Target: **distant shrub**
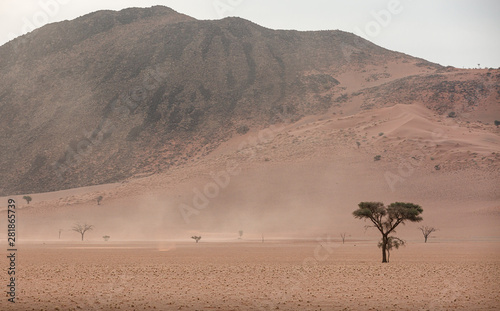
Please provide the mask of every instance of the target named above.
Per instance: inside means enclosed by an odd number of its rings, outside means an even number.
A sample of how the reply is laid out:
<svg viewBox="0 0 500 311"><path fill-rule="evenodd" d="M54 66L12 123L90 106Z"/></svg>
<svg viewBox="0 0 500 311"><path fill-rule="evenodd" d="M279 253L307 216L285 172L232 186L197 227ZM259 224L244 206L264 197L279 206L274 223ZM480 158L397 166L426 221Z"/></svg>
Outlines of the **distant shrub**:
<svg viewBox="0 0 500 311"><path fill-rule="evenodd" d="M448 113L448 117L451 118L455 118L457 116L456 112L452 111Z"/></svg>
<svg viewBox="0 0 500 311"><path fill-rule="evenodd" d="M374 157L374 161L379 161L381 159L381 155L377 155Z"/></svg>
<svg viewBox="0 0 500 311"><path fill-rule="evenodd" d="M500 121L499 120L495 120L494 123L496 127L499 127L500 123Z"/></svg>
<svg viewBox="0 0 500 311"><path fill-rule="evenodd" d="M290 122L294 123L298 121L304 117L303 115L297 115L299 116L295 116L290 119Z"/></svg>
<svg viewBox="0 0 500 311"><path fill-rule="evenodd" d="M197 244L201 238L201 236L192 236L191 238L195 240L196 242Z"/></svg>
<svg viewBox="0 0 500 311"><path fill-rule="evenodd" d="M246 125L242 125L238 127L236 131L237 131L237 133L242 135L246 134L249 130L249 127Z"/></svg>
<svg viewBox="0 0 500 311"><path fill-rule="evenodd" d="M385 134L382 132L381 132L377 135L382 136Z"/></svg>
<svg viewBox="0 0 500 311"><path fill-rule="evenodd" d="M339 103L346 102L348 99L348 95L346 94L342 94L341 96L337 97L334 101L334 102Z"/></svg>
<svg viewBox="0 0 500 311"><path fill-rule="evenodd" d="M110 238L110 236L106 235L102 237L104 238L103 239L106 241L108 241Z"/></svg>
<svg viewBox="0 0 500 311"><path fill-rule="evenodd" d="M440 170L441 168L439 164L438 164L434 166L435 170Z"/></svg>

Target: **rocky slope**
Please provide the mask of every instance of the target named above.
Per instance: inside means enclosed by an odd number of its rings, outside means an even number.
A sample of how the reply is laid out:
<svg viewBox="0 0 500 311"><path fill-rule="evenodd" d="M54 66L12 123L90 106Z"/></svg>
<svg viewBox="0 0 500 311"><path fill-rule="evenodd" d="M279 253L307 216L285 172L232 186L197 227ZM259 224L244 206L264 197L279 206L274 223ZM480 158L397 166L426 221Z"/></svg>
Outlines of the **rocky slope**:
<svg viewBox="0 0 500 311"><path fill-rule="evenodd" d="M236 17L213 21L199 21L164 7L153 7L148 9L129 9L118 12L104 11L93 13L74 20L47 25L0 47L0 175L0 195L51 191L121 181L129 178L160 173L202 159L230 138L274 124L295 122L308 116L337 114L345 117L366 110L402 104L421 103L439 114L455 113L456 120L492 122L499 111L500 75L499 70L460 70L444 67L413 57L381 48L352 34L339 31L300 32L270 30Z"/></svg>

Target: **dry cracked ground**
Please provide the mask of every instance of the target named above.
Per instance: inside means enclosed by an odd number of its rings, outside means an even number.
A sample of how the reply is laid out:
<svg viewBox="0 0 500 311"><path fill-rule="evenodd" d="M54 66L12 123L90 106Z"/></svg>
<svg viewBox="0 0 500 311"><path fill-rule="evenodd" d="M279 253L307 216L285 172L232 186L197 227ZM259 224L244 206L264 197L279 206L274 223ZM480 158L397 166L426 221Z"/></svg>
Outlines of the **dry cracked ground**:
<svg viewBox="0 0 500 311"><path fill-rule="evenodd" d="M376 246L376 241L347 241L344 245L337 239L325 236L316 241L264 241L191 242L94 242L70 243L66 242L28 243L19 246L17 274L18 284L16 304L8 303L6 296L0 303L0 309L5 310L413 310L496 310L500 302L500 274L499 241L409 241L406 247L392 252L389 264L380 264L380 251ZM3 266L7 265L5 253L1 253Z"/></svg>

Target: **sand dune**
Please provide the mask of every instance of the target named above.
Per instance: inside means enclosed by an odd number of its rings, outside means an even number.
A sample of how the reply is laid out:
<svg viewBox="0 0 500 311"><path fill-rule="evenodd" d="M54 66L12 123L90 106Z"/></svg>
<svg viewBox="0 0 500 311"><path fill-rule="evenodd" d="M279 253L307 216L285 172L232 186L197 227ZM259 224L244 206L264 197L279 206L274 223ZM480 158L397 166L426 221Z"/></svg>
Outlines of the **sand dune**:
<svg viewBox="0 0 500 311"><path fill-rule="evenodd" d="M391 107L361 112L351 116L341 116L330 114L309 117L292 124L278 124L261 131L253 130L245 135L232 138L206 157L175 168L166 173L134 179L122 183L31 195L34 200L28 205L18 196L14 196L20 205L21 229L26 239L41 240L57 240L62 229L61 239L69 241L78 238L78 234L69 230L75 222L89 222L95 225L95 230L87 235L88 240L100 240L102 235L110 235L117 240L158 240L186 238L198 233L219 238L226 238L241 229L259 238L261 234L282 238L313 237L323 233L347 231L358 237L369 235L350 214L360 201L379 200L388 203L399 200L415 202L424 206L424 220L442 228L441 235L450 238L458 234L462 239L476 236L474 229L487 236L498 234L497 224L499 220L498 214L476 213L474 226L470 226L470 211L488 210L497 206L500 200L499 179L500 142L497 128L479 123L465 123L437 115L421 105L396 105ZM231 166L237 169L237 173L228 175L227 185L214 187L215 196L200 199L199 195L208 187L216 185L214 178L221 178ZM206 206L186 221L179 208L183 204L193 207L194 199ZM416 238L419 234L415 226L400 230L410 238ZM98 196L105 197L100 205L95 201ZM376 154L381 156L381 161L373 161Z"/></svg>
<svg viewBox="0 0 500 311"><path fill-rule="evenodd" d="M500 147L497 128L480 123L466 123L438 116L420 105L397 105L347 116L329 114L309 117L291 124L278 124L264 131L252 130L248 133L231 139L207 156L161 174L133 179L121 183L31 195L34 199L28 206L20 196L12 196L18 203L19 265L19 287L17 308L51 310L211 310L451 310L494 310L499 303L500 199L499 179ZM398 227L397 235L407 241L407 246L391 254L391 264L380 264L377 231L363 227L368 224L354 219L351 214L360 201L414 202L424 207L424 224L439 228L425 245L417 223ZM78 242L81 236L70 228L77 222L88 222L96 227L85 234L85 242ZM197 209L186 220L179 207L187 205ZM340 232L348 232L348 242L343 246L339 240ZM16 310L3 299L0 304L1 310ZM202 240L197 245L189 238L201 234ZM238 229L244 231L243 240L237 240ZM111 242L103 243L103 235L111 235ZM321 244L298 239L331 241ZM100 195L104 198L99 206L96 199ZM263 234L266 242L259 244Z"/></svg>

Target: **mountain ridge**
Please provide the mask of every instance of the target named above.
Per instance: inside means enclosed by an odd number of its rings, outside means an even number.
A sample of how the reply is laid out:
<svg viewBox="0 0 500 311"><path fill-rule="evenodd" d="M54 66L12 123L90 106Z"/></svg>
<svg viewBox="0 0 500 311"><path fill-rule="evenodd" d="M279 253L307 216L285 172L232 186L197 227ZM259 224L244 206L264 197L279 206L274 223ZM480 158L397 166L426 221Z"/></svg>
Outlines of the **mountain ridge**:
<svg viewBox="0 0 500 311"><path fill-rule="evenodd" d="M414 75L418 84L439 85L440 81L428 82L428 76L441 75L446 81L455 79L463 71L448 68L400 53L387 50L354 35L340 31L324 31L306 32L268 29L239 18L208 21L199 21L163 7L154 7L149 9L128 9L117 12L94 12L72 21L50 24L0 47L0 67L4 73L0 78L1 172L6 178L0 184L1 194L50 191L120 181L138 175L160 172L207 155L224 141L251 128L261 128L286 120L296 121L305 116L326 113L352 114L364 109L389 105L414 97L408 83L394 90L394 82ZM482 88L485 93L473 100L472 110L482 107L498 90L499 74L487 76L487 72L480 72L481 77L471 84L471 94ZM441 114L453 109L460 113L470 108L462 107L462 99L456 100L456 90L444 87L433 92L445 98L443 109L428 106ZM64 46L61 42L67 37L75 39ZM54 40L55 33L63 39Z"/></svg>

